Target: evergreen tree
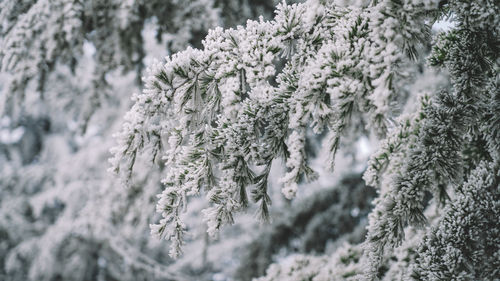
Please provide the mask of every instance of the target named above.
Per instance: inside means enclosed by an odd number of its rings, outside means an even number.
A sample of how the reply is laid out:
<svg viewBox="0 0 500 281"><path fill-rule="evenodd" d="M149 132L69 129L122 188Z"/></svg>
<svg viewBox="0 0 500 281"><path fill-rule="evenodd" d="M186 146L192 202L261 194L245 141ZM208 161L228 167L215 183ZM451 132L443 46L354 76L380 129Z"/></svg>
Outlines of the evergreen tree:
<svg viewBox="0 0 500 281"><path fill-rule="evenodd" d="M258 280L496 280L500 274L499 208L500 178L499 4L492 0L374 0L346 1L310 0L300 4L278 4L274 19L269 20L276 1L248 0L132 1L25 0L18 1L0 0L0 93L0 280L213 280L228 276L245 280L268 272ZM365 205L372 192L354 179L342 180L336 188L320 191L298 202L288 201L298 194L315 191L326 184L314 180L325 172L316 164L322 161L329 170L344 152L359 155L358 144L368 139L379 146L367 164L364 181L379 191L372 211ZM110 136L122 125L110 163L126 184L126 189L106 174L108 150L114 143ZM275 214L284 216L261 229L240 211L255 210L258 221L268 222ZM431 36L431 24L443 18L453 23L449 30ZM153 235L170 239L170 259L167 245L148 236L150 222ZM135 90L132 109L126 114L124 125L119 119L129 107L128 95ZM169 54L165 61L149 63L151 57ZM142 90L138 78L144 74L144 64L148 64ZM196 225L200 213L205 217L206 225ZM261 14L264 18L234 27ZM235 227L222 229L222 225L234 223Z"/></svg>
<svg viewBox="0 0 500 281"><path fill-rule="evenodd" d="M368 235L363 246L347 246L327 259L309 257L307 263L287 269L297 279L328 280L336 271L326 272L319 267L309 273L308 263L323 264L329 259L341 269L345 266L355 266L343 278L391 279L395 276L420 280L456 279L465 280L492 280L498 277L499 235L498 215L499 189L499 46L499 5L493 1L446 1L392 0L364 2L357 6L343 6L336 2L311 0L301 4L279 4L273 21L248 21L245 27L211 30L203 42L203 49L188 49L151 65L145 80L145 91L134 96L135 104L127 114L112 160L113 170L129 180L136 156L147 151L154 158L161 154L167 168L163 181L165 186L156 205L163 218L151 227L152 235L172 240L171 256L175 257L181 252L185 234L185 224L181 217L192 196L204 193L210 206L203 211L209 234L214 235L223 225L233 223L235 214L249 205L247 189L251 189L251 199L259 204L258 217L264 221L269 220L268 176L273 160L284 159L287 170L281 178L283 195L290 199L296 195L299 181L316 179L316 172L310 167L306 144L311 141L311 133L326 133L323 143L324 152L329 156L326 166L332 169L337 149L364 135L377 136L381 141L380 149L370 159L365 177L368 184L379 188L379 196L369 217ZM422 46L433 45L427 68L432 67L448 75L449 87L440 89L432 88L426 93L416 93L411 85L417 82ZM430 42L430 23L448 16L456 25ZM346 252L354 257L352 261L342 262Z"/></svg>

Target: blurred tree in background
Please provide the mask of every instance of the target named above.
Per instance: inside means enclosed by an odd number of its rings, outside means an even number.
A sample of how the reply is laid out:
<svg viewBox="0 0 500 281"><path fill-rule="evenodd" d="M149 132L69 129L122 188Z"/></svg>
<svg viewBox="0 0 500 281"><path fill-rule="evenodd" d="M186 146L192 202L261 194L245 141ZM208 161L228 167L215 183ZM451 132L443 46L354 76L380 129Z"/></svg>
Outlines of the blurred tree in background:
<svg viewBox="0 0 500 281"><path fill-rule="evenodd" d="M0 280L131 280L150 279L167 280L179 275L163 266L172 262L155 240L150 238L148 226L153 216L155 195L161 191L159 169L144 166L135 186L125 189L107 174L109 150L112 144L112 135L129 105L132 91L140 91L140 80L144 64L153 57L161 57L189 46L199 46L208 29L220 25L229 27L244 23L247 18L271 17L275 4L270 1L41 1L0 1L0 51L2 116L0 126Z"/></svg>

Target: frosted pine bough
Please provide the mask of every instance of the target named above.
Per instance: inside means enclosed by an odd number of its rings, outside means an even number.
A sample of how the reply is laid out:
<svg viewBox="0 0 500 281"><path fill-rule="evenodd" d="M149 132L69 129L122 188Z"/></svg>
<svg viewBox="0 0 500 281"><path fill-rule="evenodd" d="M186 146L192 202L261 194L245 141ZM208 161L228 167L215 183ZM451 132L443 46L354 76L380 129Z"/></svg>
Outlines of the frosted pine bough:
<svg viewBox="0 0 500 281"><path fill-rule="evenodd" d="M282 179L284 183L283 193L291 199L295 194L298 180L304 175L313 176L313 171L307 166L305 150L306 130L310 123L318 134L327 126L331 133L328 139L328 149L333 155L338 147L341 132L350 121L360 123L365 121L382 134L385 129L384 119L389 118L388 100L395 95L392 83L385 83L384 77L394 78L394 62L405 59L393 42L382 42L377 34L371 34L368 20L380 7L365 10L340 8L321 2L310 2L300 5L280 5L274 22L248 21L246 28L231 30L214 29L204 42L204 50L189 49L151 67L149 76L145 78L146 88L142 94L134 96L136 103L126 117L127 122L119 138L121 144L114 149L115 156L113 163L115 171L119 171L121 163L126 162L125 174L130 172L138 149L147 143L155 155L162 147L161 138L169 140L164 158L170 169L164 181L167 187L160 198L157 211L164 212L164 221L154 229L171 237L183 235L178 213L185 206L186 196L197 194L203 185L210 189L208 196L215 206L206 212L210 233L224 224L232 221L232 213L247 205L246 186L260 182L253 191L255 201L260 201L262 216L267 217L266 173L273 159L284 155L289 172ZM386 60L372 61L372 53L392 52ZM166 230L169 221L174 221L173 234ZM255 166L263 171L257 177L251 166ZM276 75L276 66L279 62L283 67L281 73ZM359 112L361 120L348 117ZM214 173L220 174L217 180Z"/></svg>
<svg viewBox="0 0 500 281"><path fill-rule="evenodd" d="M498 210L498 141L498 23L497 8L491 0L471 4L466 1L395 1L374 1L364 7L341 7L327 1L310 1L296 5L280 4L274 21L248 21L246 26L227 30L215 29L205 38L203 50L188 49L150 67L143 93L134 96L134 104L118 137L119 145L113 149L112 170L130 178L136 155L145 149L151 151L153 161L161 155L167 167L165 186L156 207L164 218L150 229L154 235L172 240L171 256L180 254L185 228L179 214L187 207L188 197L200 194L202 187L211 205L203 212L210 234L214 235L223 224L233 223L233 214L249 205L248 188L252 200L259 204L259 218L268 220L267 178L272 160L283 158L288 171L282 178L282 192L288 198L294 198L300 179L315 179L315 173L307 164L308 156L305 149L309 129L318 134L326 131L323 148L329 156L328 167L333 168L335 154L341 143L341 136L347 134L352 138L371 133L385 139L380 149L371 159L365 177L368 184L379 186L381 194L371 215L364 256L367 264L365 276L374 280L386 258L384 252L403 243L406 225L423 227L435 224L450 215L449 207L439 208L439 203L448 206L460 198L463 186L481 164L488 166L492 195L483 200L493 200L491 211L496 214ZM404 85L411 83L417 68L415 61L419 56L418 44L429 43L429 24L442 14L453 14L458 20L457 29L439 37L429 61L435 66L446 68L450 74L451 90L423 95L415 111L398 116L410 91ZM450 276L460 275L461 270L473 276L495 276L494 261L481 273L462 268L460 259L451 261L459 264ZM438 278L431 269L416 266L408 275L415 279ZM425 249L408 263L422 264L436 253ZM432 206L440 214L427 221L426 206ZM499 230L498 224L487 215L486 223L494 233ZM498 256L498 236L493 235L494 256ZM476 256L471 264L476 264L489 254ZM471 236L471 241L484 242L481 237ZM432 226L425 236L432 237ZM435 195L430 202L426 194ZM394 126L385 137L392 122Z"/></svg>

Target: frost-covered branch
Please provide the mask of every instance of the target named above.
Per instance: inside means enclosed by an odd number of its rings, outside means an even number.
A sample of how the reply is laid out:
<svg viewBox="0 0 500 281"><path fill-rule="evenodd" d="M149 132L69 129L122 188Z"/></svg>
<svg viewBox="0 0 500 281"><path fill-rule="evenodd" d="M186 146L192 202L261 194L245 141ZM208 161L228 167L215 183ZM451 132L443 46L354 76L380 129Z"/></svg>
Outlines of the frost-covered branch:
<svg viewBox="0 0 500 281"><path fill-rule="evenodd" d="M284 185L282 191L287 198L294 198L298 182L304 177L314 179L316 174L308 165L308 156L305 150L307 132L311 127L316 134L326 129L330 133L325 145L331 168L345 128L358 122L370 124L367 129L384 136L386 129L386 120L392 119L394 114L389 106L399 95L397 86L404 81L409 73L400 67L413 59L410 50L426 37L425 12L435 8L433 4L404 4L397 1L384 1L365 7L339 7L326 1L309 1L303 4L279 4L274 21L248 21L245 27L225 30L218 28L209 32L203 50L189 49L152 65L145 79L146 90L134 97L135 104L128 114L122 130L118 135L118 145L113 149L112 170L129 176L137 153L145 148L163 152L168 172L163 181L166 186L156 207L163 217L159 224L151 226L153 234L174 240L173 256L179 252L184 229L180 216L190 196L197 195L204 186L211 206L203 212L212 235L223 225L233 222L233 214L247 205L247 187L257 184L254 199L261 201L260 214L267 214L268 201L263 186L271 161L284 156L287 172L281 180ZM405 24L418 22L418 29ZM401 49L408 50L411 54L405 54Z"/></svg>

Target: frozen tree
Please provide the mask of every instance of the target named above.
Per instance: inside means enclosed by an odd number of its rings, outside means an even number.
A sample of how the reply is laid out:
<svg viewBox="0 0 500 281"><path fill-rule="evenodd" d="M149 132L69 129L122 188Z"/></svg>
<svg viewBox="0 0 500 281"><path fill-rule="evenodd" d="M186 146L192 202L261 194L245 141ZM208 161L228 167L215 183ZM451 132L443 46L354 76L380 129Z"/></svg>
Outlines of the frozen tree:
<svg viewBox="0 0 500 281"><path fill-rule="evenodd" d="M325 280L334 275L345 278L392 279L440 280L444 279L477 280L493 279L499 276L499 164L500 141L499 58L499 5L493 1L447 1L393 0L362 2L355 6L346 6L338 1L311 0L301 4L279 4L273 21L248 21L245 27L211 30L203 42L203 49L189 49L150 65L143 92L132 97L135 103L127 115L111 160L113 170L129 182L136 158L146 151L153 161L160 157L167 168L162 181L164 188L155 207L163 218L151 227L152 235L172 240L170 256L176 257L181 253L186 227L181 215L193 196L203 194L211 205L203 211L210 235L216 234L223 225L234 223L234 214L249 206L248 190L259 207L256 215L263 221L269 220L268 178L271 164L280 158L285 162L286 172L281 178L283 195L290 199L297 193L299 182L316 178L306 147L315 134L326 134L322 141L327 167L332 169L337 150L366 135L381 139L379 150L371 157L364 177L367 183L378 188L379 194L369 218L368 234L363 245L346 245L327 258L299 257L279 271L273 266L268 277ZM431 87L423 93L414 90L422 67L447 75L448 87ZM455 26L431 40L430 25L442 17L449 17ZM433 46L426 66L418 63L426 45ZM333 265L334 269L325 272L321 264Z"/></svg>
<svg viewBox="0 0 500 281"><path fill-rule="evenodd" d="M499 102L498 49L500 37L498 6L491 0L472 3L465 1L451 1L442 8L456 19L456 27L436 39L429 61L431 65L444 68L449 72L451 87L437 92L429 99L424 98L421 107L414 113L401 119L401 128L395 130L374 157L365 178L371 183L374 174L382 174L390 179L382 191L372 215L367 241L371 264L374 271L385 245L391 247L401 243L404 238L403 228L407 225L422 226L426 225L425 206L438 204L440 214L425 235L422 251L417 252L417 264L433 263L430 267L418 267L413 277L417 279L430 280L445 278L472 279L491 279L498 275L498 221L492 218L498 214L499 186ZM467 203L472 205L458 215L457 204L464 208L463 200L472 201ZM438 237L446 250L439 253L439 246L430 244ZM387 162L392 167L385 173L381 173ZM459 223L464 229L457 228L449 223ZM455 240L454 235L461 236L461 240ZM432 194L431 202L426 194ZM477 191L481 196L473 195Z"/></svg>

